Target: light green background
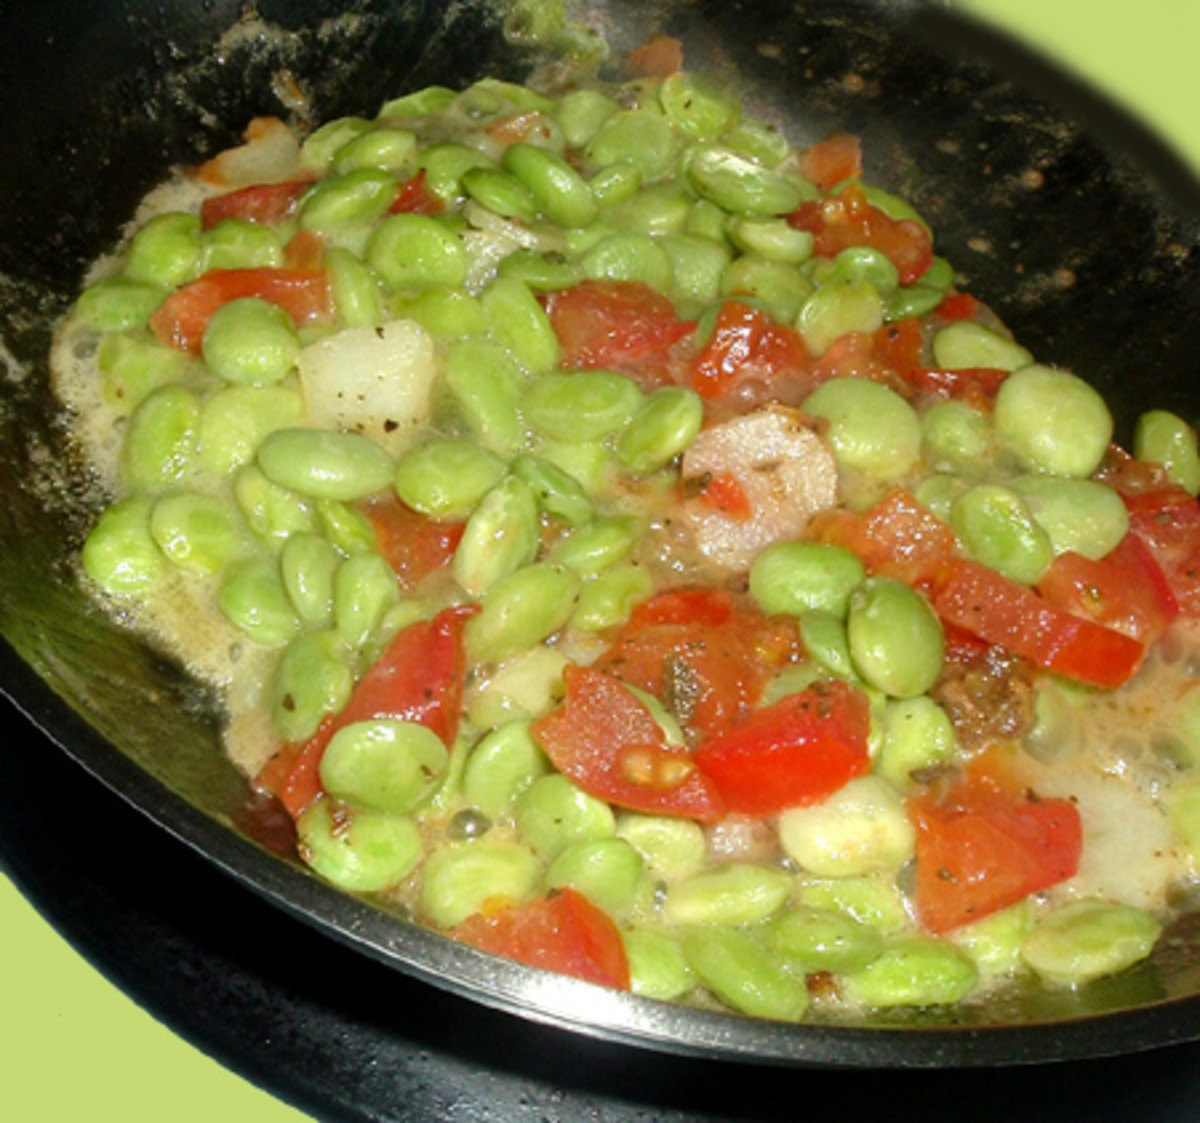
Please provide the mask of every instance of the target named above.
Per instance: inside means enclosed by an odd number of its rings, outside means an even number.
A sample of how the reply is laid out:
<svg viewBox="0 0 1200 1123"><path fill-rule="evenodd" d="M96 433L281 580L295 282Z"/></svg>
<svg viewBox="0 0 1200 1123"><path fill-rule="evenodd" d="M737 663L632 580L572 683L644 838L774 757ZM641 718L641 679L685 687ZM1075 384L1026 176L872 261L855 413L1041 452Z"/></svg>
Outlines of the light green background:
<svg viewBox="0 0 1200 1123"><path fill-rule="evenodd" d="M189 1123L220 1118L225 1123L279 1123L304 1117L223 1068L162 1027L94 971L29 906L6 879L0 876L0 1100L11 1117L35 1120L119 1120L123 1123ZM1183 0L1017 0L958 0L957 7L1010 31L1051 54L1144 117L1200 171L1200 79L1193 70L1194 44L1200 40L1200 3Z"/></svg>

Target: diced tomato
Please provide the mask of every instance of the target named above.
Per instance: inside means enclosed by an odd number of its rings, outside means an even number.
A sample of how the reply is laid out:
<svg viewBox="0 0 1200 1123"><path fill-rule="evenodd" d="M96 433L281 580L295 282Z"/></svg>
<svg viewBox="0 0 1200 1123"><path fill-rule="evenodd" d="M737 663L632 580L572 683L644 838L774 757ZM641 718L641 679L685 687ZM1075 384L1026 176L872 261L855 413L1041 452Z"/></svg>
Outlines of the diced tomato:
<svg viewBox="0 0 1200 1123"><path fill-rule="evenodd" d="M871 574L893 577L915 586L927 583L957 551L957 540L951 528L914 499L906 490L895 488L864 513L856 514L842 508L833 508L817 513L809 524L805 537L845 548L856 554Z"/></svg>
<svg viewBox="0 0 1200 1123"><path fill-rule="evenodd" d="M1129 533L1109 555L1097 561L1069 551L1058 556L1036 587L1038 592L1055 607L1124 633L1148 646L1155 644L1179 613L1178 603L1149 546L1135 533Z"/></svg>
<svg viewBox="0 0 1200 1123"><path fill-rule="evenodd" d="M592 667L569 666L565 673L566 695L563 706L533 723L533 736L557 769L590 794L627 809L710 822L723 818L725 810L713 784L697 769L685 747L668 745L658 724L646 706L616 677Z"/></svg>
<svg viewBox="0 0 1200 1123"><path fill-rule="evenodd" d="M722 620L720 601L701 601L702 593L689 607L702 606L693 618L650 624L643 623L665 611L653 600L621 629L613 646L596 660L595 666L655 696L676 716L690 737L701 738L712 736L745 716L759 699L768 680L799 653L796 623L790 618L769 618L755 612L731 609ZM664 610L672 613L685 606L672 598ZM675 599L689 594L664 594Z"/></svg>
<svg viewBox="0 0 1200 1123"><path fill-rule="evenodd" d="M711 475L701 481L697 497L704 506L724 514L735 521L741 521L750 517L753 512L752 505L736 475L728 470Z"/></svg>
<svg viewBox="0 0 1200 1123"><path fill-rule="evenodd" d="M866 695L843 682L814 686L753 712L748 718L701 744L692 755L696 766L714 782L729 811L764 818L790 808L820 802L844 786L848 781L869 771L870 764L867 743L870 721Z"/></svg>
<svg viewBox="0 0 1200 1123"><path fill-rule="evenodd" d="M665 591L635 606L624 629L626 635L649 628L667 624L713 627L724 624L731 620L736 610L734 599L728 592L706 589L681 589Z"/></svg>
<svg viewBox="0 0 1200 1123"><path fill-rule="evenodd" d="M815 185L824 193L843 181L862 176L862 146L858 136L842 131L835 131L805 152L800 161L800 170L803 177Z"/></svg>
<svg viewBox="0 0 1200 1123"><path fill-rule="evenodd" d="M628 56L627 68L632 77L666 78L682 70L684 61L683 46L681 40L662 34L655 34L645 43L633 49Z"/></svg>
<svg viewBox="0 0 1200 1123"><path fill-rule="evenodd" d="M449 748L457 735L466 659L463 638L466 622L479 610L474 604L445 608L431 620L416 621L399 632L357 686L348 704L339 716L342 724L378 718L387 718L419 723L431 729Z"/></svg>
<svg viewBox="0 0 1200 1123"><path fill-rule="evenodd" d="M919 393L944 399L952 399L963 402L981 412L990 412L1000 387L1010 373L1001 369L980 367L976 368L940 369L924 369L914 372L910 378L910 384Z"/></svg>
<svg viewBox="0 0 1200 1123"><path fill-rule="evenodd" d="M1131 529L1150 549L1176 599L1181 614L1191 619L1200 619L1200 503L1183 489L1167 485L1159 489L1124 495L1126 505L1130 511Z"/></svg>
<svg viewBox="0 0 1200 1123"><path fill-rule="evenodd" d="M928 794L909 799L908 812L917 830L915 899L918 918L923 928L937 935L980 919L1072 877L1077 872L1082 851L1082 826L1077 808L1069 799L1040 799L1029 794L1002 790L985 778L967 780L938 801Z"/></svg>
<svg viewBox="0 0 1200 1123"><path fill-rule="evenodd" d="M217 309L236 298L257 297L271 302L284 309L298 326L330 317L333 311L327 276L323 271L264 268L211 270L172 293L150 318L149 326L162 343L194 355L200 351L205 329L210 318Z"/></svg>
<svg viewBox="0 0 1200 1123"><path fill-rule="evenodd" d="M882 383L902 394L907 394L908 386L895 373L877 352L875 338L872 334L852 330L837 336L820 357L812 361L809 367L810 385L815 387L833 379L846 378L865 379Z"/></svg>
<svg viewBox="0 0 1200 1123"><path fill-rule="evenodd" d="M274 183L252 185L205 199L201 205L200 215L203 228L207 230L223 220L236 218L267 225L278 223L291 215L298 200L313 183L308 179Z"/></svg>
<svg viewBox="0 0 1200 1123"><path fill-rule="evenodd" d="M875 355L891 370L907 382L911 382L914 377L924 369L924 334L921 321L915 317L906 317L884 325L875 332L873 338L873 350Z"/></svg>
<svg viewBox="0 0 1200 1123"><path fill-rule="evenodd" d="M982 304L971 293L953 292L946 295L934 311L934 315L947 322L962 320L974 319L978 314Z"/></svg>
<svg viewBox="0 0 1200 1123"><path fill-rule="evenodd" d="M270 758L254 779L254 785L259 791L274 794L294 820L324 792L319 773L319 765L326 746L334 731L327 720L310 741L284 745Z"/></svg>
<svg viewBox="0 0 1200 1123"><path fill-rule="evenodd" d="M945 658L947 665L954 663L966 666L978 666L995 646L971 632L949 621L942 620L945 640Z"/></svg>
<svg viewBox="0 0 1200 1123"><path fill-rule="evenodd" d="M852 184L839 194L803 204L787 218L791 224L814 233L814 252L821 257L834 257L845 249L857 246L867 246L879 250L897 267L901 284L912 284L927 271L933 260L932 243L929 233L920 223L910 219L896 220L868 202L866 195L857 184Z"/></svg>
<svg viewBox="0 0 1200 1123"><path fill-rule="evenodd" d="M284 248L284 267L290 270L307 271L317 271L323 269L326 244L323 238L309 230L298 230L288 241Z"/></svg>
<svg viewBox="0 0 1200 1123"><path fill-rule="evenodd" d="M692 333L696 322L679 320L671 300L641 282L589 281L545 297L545 307L560 344L560 364L565 368L606 368L627 369L658 365L665 369L668 353L672 346Z"/></svg>
<svg viewBox="0 0 1200 1123"><path fill-rule="evenodd" d="M1135 674L1145 653L1145 646L1126 634L1055 608L1035 592L1004 577L980 563L956 558L945 564L933 590L933 606L942 618L1055 673L1089 684L1111 689L1121 686Z"/></svg>
<svg viewBox="0 0 1200 1123"><path fill-rule="evenodd" d="M566 887L529 902L475 915L449 931L449 936L480 949L524 964L621 990L630 989L630 969L621 934L612 919L576 890Z"/></svg>
<svg viewBox="0 0 1200 1123"><path fill-rule="evenodd" d="M394 498L370 500L363 508L376 533L379 551L395 571L405 589L411 589L427 576L449 564L460 541L465 527L465 523L434 520L416 511Z"/></svg>
<svg viewBox="0 0 1200 1123"><path fill-rule="evenodd" d="M437 734L448 747L457 735L466 663L463 636L466 620L478 610L474 605L446 608L433 619L417 621L399 632L357 685L349 701L340 713L326 719L308 742L284 746L256 777L256 786L276 795L295 818L320 794L319 765L327 744L338 730L353 723L384 718L422 724Z"/></svg>
<svg viewBox="0 0 1200 1123"><path fill-rule="evenodd" d="M990 411L997 393L1008 372L991 368L962 368L954 370L930 368L925 365L923 328L919 319L910 317L884 325L873 335L873 355L879 364L901 380L900 390L939 398L960 400L981 411Z"/></svg>
<svg viewBox="0 0 1200 1123"><path fill-rule="evenodd" d="M701 396L710 399L724 395L743 372L752 372L761 377L807 369L809 357L803 339L799 333L778 323L761 311L739 301L726 301L720 309L709 341L691 363L689 374L692 385Z"/></svg>
<svg viewBox="0 0 1200 1123"><path fill-rule="evenodd" d="M426 182L427 176L426 170L422 168L401 186L396 197L387 210L389 214L409 213L431 216L441 213L446 208L443 200L429 189Z"/></svg>

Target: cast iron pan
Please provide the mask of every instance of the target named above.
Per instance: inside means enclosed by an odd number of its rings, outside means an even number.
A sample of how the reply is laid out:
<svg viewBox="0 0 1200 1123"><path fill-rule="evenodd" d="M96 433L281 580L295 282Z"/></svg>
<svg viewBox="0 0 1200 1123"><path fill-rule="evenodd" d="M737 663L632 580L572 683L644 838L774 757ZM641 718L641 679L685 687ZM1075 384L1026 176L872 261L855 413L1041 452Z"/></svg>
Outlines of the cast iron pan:
<svg viewBox="0 0 1200 1123"><path fill-rule="evenodd" d="M0 486L6 499L0 518L0 680L8 696L76 762L231 879L301 921L296 939L324 941L343 962L382 964L420 994L428 982L456 997L465 1018L496 1019L488 1007L593 1037L687 1057L784 1066L927 1067L997 1065L1111 1055L1200 1038L1200 955L1194 922L1177 925L1147 964L1073 994L1032 990L984 1008L891 1015L853 1026L789 1026L655 1003L491 959L331 890L248 833L248 787L219 752L213 701L175 667L100 615L79 590L70 559L88 522L85 469L71 458L46 385L50 325L73 298L86 263L113 245L138 198L176 162L194 162L235 141L252 115L289 112L277 99L284 70L309 94L314 119L374 111L386 96L434 81L460 86L485 73L519 79L539 59L506 41L492 3L263 1L251 23L230 0L200 5L113 0L66 13L59 4L22 5L5 14L0 59L0 103L8 107L8 141L0 172ZM1178 166L1119 116L1094 117L1088 96L929 4L856 0L671 0L655 5L609 0L590 9L617 51L660 29L683 38L691 62L741 74L750 103L775 106L796 142L813 141L836 125L863 136L870 178L912 198L939 234L939 249L1042 359L1073 368L1099 385L1125 423L1152 404L1196 417L1193 361L1200 348L1196 188Z"/></svg>

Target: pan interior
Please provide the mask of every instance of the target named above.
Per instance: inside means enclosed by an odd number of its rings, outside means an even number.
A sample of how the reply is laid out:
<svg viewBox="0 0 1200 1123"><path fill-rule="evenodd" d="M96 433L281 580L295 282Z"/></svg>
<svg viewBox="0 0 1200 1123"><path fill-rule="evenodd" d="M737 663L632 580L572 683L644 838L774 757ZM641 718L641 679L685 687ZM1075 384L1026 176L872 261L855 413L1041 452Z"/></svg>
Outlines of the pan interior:
<svg viewBox="0 0 1200 1123"><path fill-rule="evenodd" d="M882 1017L867 1025L783 1027L615 995L493 961L333 891L240 832L249 789L220 751L215 701L176 667L96 609L77 584L72 561L97 497L87 469L74 457L48 388L49 329L77 292L87 264L113 246L139 198L177 163L195 162L234 142L250 117L267 113L313 120L374 111L387 96L436 82L459 87L484 74L519 80L545 62L498 3L263 2L250 17L235 3L157 5L121 0L75 13L64 29L52 5L19 5L0 50L0 86L15 111L0 173L0 484L7 499L0 521L0 623L4 690L71 756L168 829L308 923L436 984L531 1017L670 1050L793 1064L999 1064L1138 1049L1196 1036L1200 928L1181 923L1140 968L1077 992L1023 991L985 1007ZM1045 360L1075 369L1097 384L1123 419L1154 405L1197 419L1191 359L1200 349L1195 188L1154 144L1026 56L925 3L852 0L668 0L652 5L610 0L580 14L620 52L659 29L682 38L690 64L737 74L750 105L778 120L796 144L815 141L837 126L862 136L870 178L913 200L966 280Z"/></svg>

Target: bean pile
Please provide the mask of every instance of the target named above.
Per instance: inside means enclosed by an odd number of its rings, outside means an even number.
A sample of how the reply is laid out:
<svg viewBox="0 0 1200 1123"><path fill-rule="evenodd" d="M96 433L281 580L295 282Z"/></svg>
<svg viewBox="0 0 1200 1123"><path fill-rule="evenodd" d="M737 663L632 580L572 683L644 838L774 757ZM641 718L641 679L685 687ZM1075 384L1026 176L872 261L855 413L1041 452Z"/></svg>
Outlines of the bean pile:
<svg viewBox="0 0 1200 1123"><path fill-rule="evenodd" d="M59 334L59 390L111 496L80 551L84 578L113 611L137 621L227 692L230 750L258 789L291 812L300 857L322 877L486 950L637 993L787 1020L855 1016L865 1009L979 1002L1014 978L1076 988L1147 958L1190 878L1200 834L1200 703L1192 673L1197 649L1200 458L1191 426L1162 410L1142 417L1131 453L1115 447L1108 408L1082 377L1036 360L956 279L910 204L864 179L858 140L840 133L800 150L714 78L670 72L550 93L486 78L461 91L432 86L298 137L276 120L255 121L245 144L185 173L148 203L117 254L100 264Z"/></svg>

